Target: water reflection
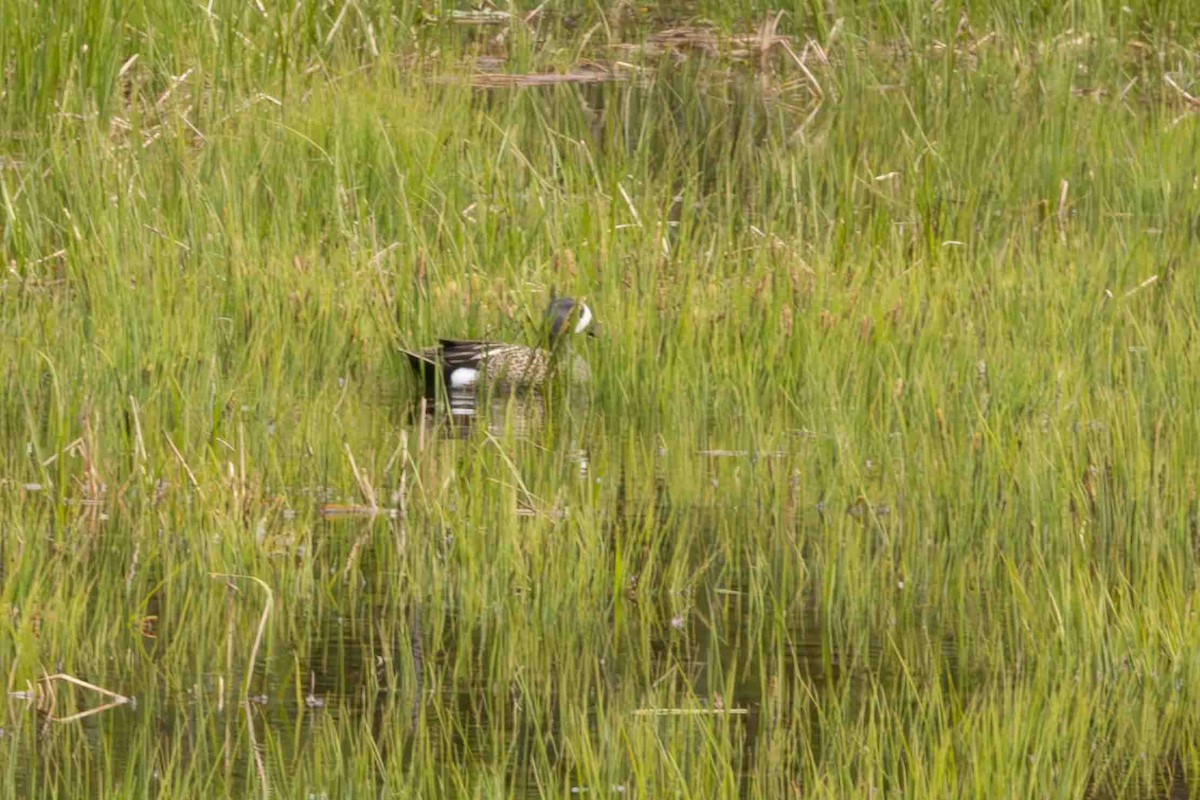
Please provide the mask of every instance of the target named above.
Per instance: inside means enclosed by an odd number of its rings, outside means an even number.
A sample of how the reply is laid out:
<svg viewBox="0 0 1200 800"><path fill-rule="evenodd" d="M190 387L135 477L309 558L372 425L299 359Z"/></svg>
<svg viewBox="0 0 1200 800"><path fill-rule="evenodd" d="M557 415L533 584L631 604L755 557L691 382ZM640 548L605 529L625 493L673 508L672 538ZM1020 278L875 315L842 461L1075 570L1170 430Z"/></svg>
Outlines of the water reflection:
<svg viewBox="0 0 1200 800"><path fill-rule="evenodd" d="M537 391L507 393L495 392L485 395L478 395L474 390L451 389L444 412L439 413L439 403L426 407L430 420L436 423L443 421L448 422L447 431L465 436L474 426L483 425L488 432L495 436L531 437L543 430L547 421L547 398Z"/></svg>
<svg viewBox="0 0 1200 800"><path fill-rule="evenodd" d="M575 430L577 421L586 417L589 407L587 395L575 390L559 396L534 390L483 393L467 388L450 390L440 401L422 397L413 404L412 422L422 442L429 436L451 439L467 439L482 432L498 441L528 441L544 445L548 436L566 445L568 461L576 466L580 477L586 477L589 469L589 453L576 439Z"/></svg>
<svg viewBox="0 0 1200 800"><path fill-rule="evenodd" d="M539 438L548 432L548 424L570 419L577 419L588 412L587 397L575 391L562 397L533 390L482 393L468 389L451 389L440 399L420 398L412 404L412 424L446 437L465 438L473 432L482 430L498 438Z"/></svg>

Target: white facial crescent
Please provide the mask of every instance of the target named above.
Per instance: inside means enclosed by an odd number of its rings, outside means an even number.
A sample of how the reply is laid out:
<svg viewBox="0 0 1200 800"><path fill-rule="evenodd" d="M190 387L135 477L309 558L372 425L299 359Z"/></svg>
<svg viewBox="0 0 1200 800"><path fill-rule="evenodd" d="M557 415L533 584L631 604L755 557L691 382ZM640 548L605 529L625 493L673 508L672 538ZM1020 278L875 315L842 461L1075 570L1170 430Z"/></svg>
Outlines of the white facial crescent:
<svg viewBox="0 0 1200 800"><path fill-rule="evenodd" d="M593 315L586 303L580 303L581 311L580 317L578 322L574 329L574 333L578 334L584 332L591 323Z"/></svg>

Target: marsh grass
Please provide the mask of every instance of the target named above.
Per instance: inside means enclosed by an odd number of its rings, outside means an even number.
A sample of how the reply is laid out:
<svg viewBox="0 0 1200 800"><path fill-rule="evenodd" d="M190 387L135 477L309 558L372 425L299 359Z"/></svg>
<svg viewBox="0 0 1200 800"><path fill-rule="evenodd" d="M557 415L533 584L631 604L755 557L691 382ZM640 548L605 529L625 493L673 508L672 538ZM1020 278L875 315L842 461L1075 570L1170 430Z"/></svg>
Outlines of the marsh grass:
<svg viewBox="0 0 1200 800"><path fill-rule="evenodd" d="M598 9L550 3L472 25L431 4L32 3L0 0L0 506L0 656L10 697L0 735L3 796L242 795L564 796L574 789L644 796L1154 796L1192 785L1200 765L1197 721L1197 364L1198 31L1188 3L857 2L768 8L752 2ZM428 425L398 347L458 334L528 339L550 289L588 298L604 334L583 348L594 373L585 406L553 395L537 425L520 426L511 407L460 437ZM137 701L66 725L39 716L27 688L61 671ZM475 70L544 75L620 62L629 80L520 89L472 87ZM89 699L62 693L57 716L83 711ZM321 516L328 504L383 512Z"/></svg>

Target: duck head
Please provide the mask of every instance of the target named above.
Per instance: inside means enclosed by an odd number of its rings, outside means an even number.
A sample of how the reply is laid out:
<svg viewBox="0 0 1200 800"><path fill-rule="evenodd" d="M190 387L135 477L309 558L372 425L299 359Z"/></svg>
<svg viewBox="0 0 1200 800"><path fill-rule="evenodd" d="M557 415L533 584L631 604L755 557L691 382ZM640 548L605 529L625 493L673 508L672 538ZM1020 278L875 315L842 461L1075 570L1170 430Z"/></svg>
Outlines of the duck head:
<svg viewBox="0 0 1200 800"><path fill-rule="evenodd" d="M580 334L585 333L590 336L595 336L595 329L592 312L586 303L567 297L558 296L551 299L546 311L546 324L550 343L554 344L568 333Z"/></svg>

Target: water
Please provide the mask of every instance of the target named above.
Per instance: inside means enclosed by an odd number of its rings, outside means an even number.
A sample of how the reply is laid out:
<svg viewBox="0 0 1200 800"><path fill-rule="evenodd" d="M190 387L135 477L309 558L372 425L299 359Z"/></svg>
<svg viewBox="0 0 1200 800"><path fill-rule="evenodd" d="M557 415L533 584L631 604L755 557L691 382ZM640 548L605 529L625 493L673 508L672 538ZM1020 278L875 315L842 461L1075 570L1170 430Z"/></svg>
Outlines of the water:
<svg viewBox="0 0 1200 800"><path fill-rule="evenodd" d="M703 771L713 753L733 770L741 796L756 796L755 776L777 769L797 769L796 754L772 750L773 731L800 737L819 754L835 723L830 714L869 714L883 696L897 720L919 718L920 702L905 685L936 685L964 706L998 678L963 656L963 630L912 625L912 619L942 620L932 608L872 611L883 621L864 633L848 627L820 579L796 583L796 599L765 596L758 584L783 566L753 560L762 547L740 548L728 526L763 518L743 497L720 488L786 468L787 452L698 448L680 460L714 490L701 502L681 503L665 470L651 487L624 487L614 495L605 526L606 575L623 576L593 618L579 618L570 606L560 613L582 630L577 664L590 665L588 673L554 663L572 678L555 683L539 666L510 662L536 654L537 643L521 640L546 626L536 615L554 614L554 588L532 578L475 602L471 591L443 585L439 595L420 590L422 570L435 561L454 581L469 582L478 532L449 525L409 529L399 507L328 510L334 494L326 487L296 487L277 554L312 566L301 609L282 586L243 702L240 688L264 596L248 581L221 582L193 571L188 583L164 573L160 591L117 604L138 609L127 618L129 649L109 654L107 674L87 676L136 700L64 726L43 720L34 711L49 695L14 686L0 742L12 751L16 793L32 795L47 786L100 793L127 775L156 793L201 781L189 768L218 776L221 784L249 793L268 785L292 796L337 797L344 786L319 767L335 751L372 752L379 769L368 777L379 793L395 792L399 768L430 774L416 783L428 790L497 779L505 796L545 796L548 778L555 778L575 796L632 796L638 792L633 770L593 782L572 741L609 735L615 713L634 743L654 740ZM509 447L522 440L543 443L548 416L542 397L498 400L483 414L462 396L446 412L419 405L407 437L414 447L483 436ZM875 537L903 507L899 500L858 499L841 510L801 499L787 479L789 512L812 548L838 513L885 559L889 548ZM197 662L185 655L194 632L187 613L192 593L227 593L214 653ZM92 558L105 570L127 570L129 554L120 542L106 542L124 519L98 523ZM566 429L553 442L566 449L564 482L598 480L585 447ZM376 542L402 536L425 547L405 571L397 571ZM688 566L686 574L645 585L624 561ZM1189 797L1182 763L1162 766L1162 797ZM106 700L57 686L57 707L68 713ZM778 560L799 573L811 554L779 541ZM74 753L68 763L39 762L37 751ZM570 536L569 520L554 535ZM530 614L527 627L513 608ZM1099 785L1096 797L1115 796Z"/></svg>
<svg viewBox="0 0 1200 800"><path fill-rule="evenodd" d="M396 624L389 638L377 624L389 612L371 604L369 592L351 617L314 610L305 627L292 633L305 643L277 641L261 657L245 703L237 702L236 672L209 672L188 685L164 685L155 665L170 636L187 634L146 623L143 640L152 657L121 677L120 684L137 702L79 722L71 729L46 724L42 736L73 741L81 732L89 754L76 763L102 785L105 773L149 768L157 761L152 741L179 742L181 751L222 771L233 785L257 786L258 768L247 740L286 742L299 753L315 745L329 729L362 732L380 748L433 747L438 762L488 766L500 747L512 765L505 772L506 790L512 796L539 796L538 783L527 767L535 748L550 748L552 764L569 771L557 724L541 725L558 717L560 698L551 699L547 713L536 719L521 715L517 693L470 678L470 673L485 675L494 653L478 622L452 608L411 613L422 630L414 641ZM649 641L651 673L659 676L653 694L679 703L663 707L647 696L645 726L687 726L712 722L702 711L723 711L742 747L743 778L751 772L763 698L760 657L741 635L746 625L746 593L737 589L708 585L698 592L698 605L674 614L666 601L657 602L648 631L638 621L627 637ZM826 684L866 679L879 652L849 653L830 647L814 603L806 617L792 622L787 630L794 646L785 659L785 670L800 675L818 691ZM607 674L600 687L626 685L631 666L597 652ZM364 527L379 523L349 520L327 523L321 535L353 537ZM452 661L462 638L471 640L472 666L465 677ZM426 646L432 627L442 627L440 648ZM9 708L33 719L14 695ZM596 787L575 785L572 793L597 792ZM419 716L414 727L408 710L414 704ZM818 720L807 721L814 735L819 735ZM246 655L240 641L233 662ZM157 784L158 768L151 768L151 785ZM424 677L419 687L414 676L419 669ZM729 672L737 673L728 694ZM623 791L623 784L613 784L608 791Z"/></svg>

